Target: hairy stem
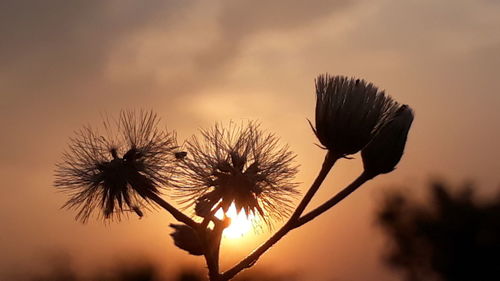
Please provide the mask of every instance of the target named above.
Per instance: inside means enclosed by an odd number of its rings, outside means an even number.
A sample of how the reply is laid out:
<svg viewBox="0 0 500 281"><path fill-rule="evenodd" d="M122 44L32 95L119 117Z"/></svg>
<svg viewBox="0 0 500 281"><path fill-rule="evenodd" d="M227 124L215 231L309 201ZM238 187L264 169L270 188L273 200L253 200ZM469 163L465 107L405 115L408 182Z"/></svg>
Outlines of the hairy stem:
<svg viewBox="0 0 500 281"><path fill-rule="evenodd" d="M321 169L318 175L308 191L290 218L276 233L244 259L223 274L221 280L229 280L244 269L252 266L260 257L264 253L272 246L291 230L295 228L294 226L297 222L300 216L319 188L333 166L340 156L335 156L329 151L326 156Z"/></svg>

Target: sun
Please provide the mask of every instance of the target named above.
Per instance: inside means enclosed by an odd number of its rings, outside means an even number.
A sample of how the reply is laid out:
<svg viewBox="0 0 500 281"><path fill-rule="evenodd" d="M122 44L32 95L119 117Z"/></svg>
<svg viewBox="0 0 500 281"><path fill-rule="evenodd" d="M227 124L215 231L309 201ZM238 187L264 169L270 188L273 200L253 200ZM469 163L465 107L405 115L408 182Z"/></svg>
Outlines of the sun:
<svg viewBox="0 0 500 281"><path fill-rule="evenodd" d="M255 223L256 217L249 213L248 217L242 209L238 214L234 203L232 203L225 215L230 218L231 222L229 226L225 229L223 233L224 237L232 239L240 238L252 229L253 223ZM219 209L215 215L217 218L222 219L224 215L223 210Z"/></svg>

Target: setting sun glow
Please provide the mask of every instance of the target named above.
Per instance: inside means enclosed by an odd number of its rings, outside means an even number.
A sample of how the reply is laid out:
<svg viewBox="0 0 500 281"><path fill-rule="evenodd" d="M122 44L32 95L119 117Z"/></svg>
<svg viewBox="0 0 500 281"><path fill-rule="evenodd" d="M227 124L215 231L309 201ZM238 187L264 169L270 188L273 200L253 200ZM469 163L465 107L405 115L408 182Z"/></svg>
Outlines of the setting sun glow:
<svg viewBox="0 0 500 281"><path fill-rule="evenodd" d="M234 202L229 208L226 214L231 220L231 224L224 230L223 235L227 238L233 239L242 237L245 234L252 229L252 225L255 221L255 216L251 214L247 216L242 209L238 214ZM221 208L215 214L216 218L222 219L224 214Z"/></svg>

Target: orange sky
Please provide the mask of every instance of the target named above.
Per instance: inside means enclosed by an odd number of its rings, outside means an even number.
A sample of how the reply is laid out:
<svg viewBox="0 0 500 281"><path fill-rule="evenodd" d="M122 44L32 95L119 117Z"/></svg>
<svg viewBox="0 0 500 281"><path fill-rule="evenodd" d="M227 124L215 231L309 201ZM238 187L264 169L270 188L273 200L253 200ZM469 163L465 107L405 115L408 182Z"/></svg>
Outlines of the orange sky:
<svg viewBox="0 0 500 281"><path fill-rule="evenodd" d="M500 85L497 80L500 67L500 3L491 0L409 1L388 0L374 1L343 0L297 1L136 1L130 0L92 1L85 0L17 1L0 2L0 149L0 176L3 180L0 190L1 221L0 242L0 274L24 263L36 264L49 252L59 249L68 251L80 266L89 267L96 263L109 263L115 256L141 251L165 261L167 269L174 269L180 264L196 262L201 266L201 258L188 256L174 247L168 236L170 217L162 213L151 213L141 220L135 218L106 226L96 222L83 225L73 220L74 213L58 210L67 198L52 187L54 163L58 162L72 132L85 124L98 124L102 113L116 114L122 108L155 109L169 129L176 129L181 140L216 121L258 119L266 129L275 133L297 153L301 168L297 179L305 191L320 166L324 152L320 150L306 120L314 116L314 77L323 72L361 77L383 88L398 101L412 106L416 113L405 156L395 172L375 179L330 212L286 237L260 260L259 264L281 270L302 272L305 280L397 280L397 276L383 267L380 258L384 240L374 225L373 214L384 190L400 185L417 194L433 175L456 181L474 180L487 195L499 187L500 155ZM334 169L313 204L319 203L349 182L361 171L360 159L341 161ZM224 247L226 265L267 236L263 235L240 244L230 243Z"/></svg>

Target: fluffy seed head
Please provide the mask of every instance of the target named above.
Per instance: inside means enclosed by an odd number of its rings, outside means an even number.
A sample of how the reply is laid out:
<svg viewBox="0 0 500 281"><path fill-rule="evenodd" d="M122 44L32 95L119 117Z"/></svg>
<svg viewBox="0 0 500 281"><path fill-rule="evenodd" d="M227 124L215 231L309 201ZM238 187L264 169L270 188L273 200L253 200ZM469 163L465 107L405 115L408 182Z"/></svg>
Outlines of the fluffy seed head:
<svg viewBox="0 0 500 281"><path fill-rule="evenodd" d="M122 111L118 119L114 121L104 120L104 127L107 134L100 134L99 131L88 126L76 132L75 136L70 139L69 149L64 153L62 161L56 165L54 186L60 190L67 192L70 196L64 207L77 210L76 219L85 223L94 212L96 216L106 219L119 218L124 211L132 211L142 217L141 208L148 208L148 193L160 193L160 188L168 182L175 158L174 153L176 146L175 135L158 129L159 118L152 112L146 112Z"/></svg>
<svg viewBox="0 0 500 281"><path fill-rule="evenodd" d="M226 213L232 203L236 206L237 212L244 211L247 215L252 214L258 216L270 226L271 219L283 219L289 214L293 197L298 194L293 178L297 171L297 167L293 165L294 154L288 150L288 146L280 146L276 136L262 132L258 123L250 122L245 125L237 126L232 122L227 128L219 124L210 129L201 131L201 138L193 137L186 144L187 155L180 163L179 177L174 184L182 202L195 206L195 211L198 216L204 217L215 210L221 209Z"/></svg>

